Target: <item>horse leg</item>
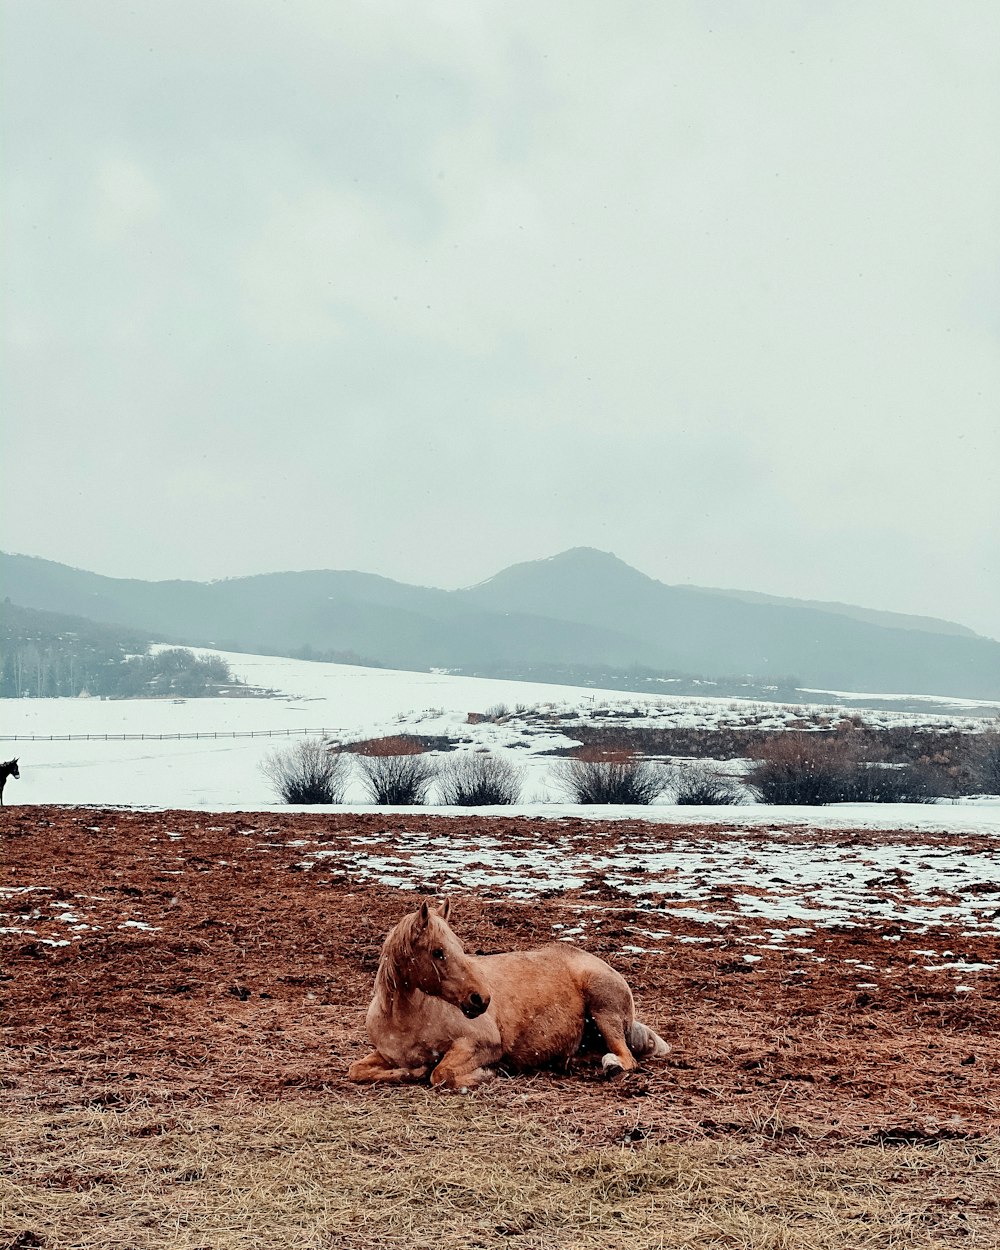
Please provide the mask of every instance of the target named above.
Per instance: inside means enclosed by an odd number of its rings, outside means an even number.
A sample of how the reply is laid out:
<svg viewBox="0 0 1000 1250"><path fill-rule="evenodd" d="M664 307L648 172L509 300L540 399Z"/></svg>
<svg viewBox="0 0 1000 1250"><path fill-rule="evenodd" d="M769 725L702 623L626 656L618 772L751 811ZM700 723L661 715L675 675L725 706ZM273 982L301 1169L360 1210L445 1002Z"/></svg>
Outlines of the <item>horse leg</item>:
<svg viewBox="0 0 1000 1250"><path fill-rule="evenodd" d="M616 1007L604 1007L596 1009L592 1006L590 1011L591 1019L601 1036L607 1049L601 1060L602 1067L609 1075L624 1071L631 1071L637 1067L637 1063L626 1041L626 1021L621 1010Z"/></svg>
<svg viewBox="0 0 1000 1250"><path fill-rule="evenodd" d="M427 1066L416 1068L394 1067L378 1052L376 1051L366 1057L351 1064L348 1071L348 1079L360 1083L386 1082L391 1083L410 1083L419 1081L425 1078L428 1072Z"/></svg>
<svg viewBox="0 0 1000 1250"><path fill-rule="evenodd" d="M604 976L594 978L588 987L586 1007L591 1020L598 1031L606 1047L606 1052L602 1058L602 1067L609 1075L624 1071L631 1071L637 1067L637 1062L628 1044L634 1019L634 1006L630 989L624 979L609 968Z"/></svg>
<svg viewBox="0 0 1000 1250"><path fill-rule="evenodd" d="M626 1023L628 1018L613 1008L591 1011L591 1018L609 1049L602 1058L602 1067L610 1076L622 1070L631 1071L637 1066L636 1059L649 1057L661 1058L670 1052L670 1047L657 1033L641 1022L633 1019L630 1025Z"/></svg>
<svg viewBox="0 0 1000 1250"><path fill-rule="evenodd" d="M488 1066L500 1059L502 1052L501 1046L466 1037L458 1039L449 1049L431 1074L431 1084L436 1087L443 1087L464 1092L472 1089L495 1076L495 1072Z"/></svg>

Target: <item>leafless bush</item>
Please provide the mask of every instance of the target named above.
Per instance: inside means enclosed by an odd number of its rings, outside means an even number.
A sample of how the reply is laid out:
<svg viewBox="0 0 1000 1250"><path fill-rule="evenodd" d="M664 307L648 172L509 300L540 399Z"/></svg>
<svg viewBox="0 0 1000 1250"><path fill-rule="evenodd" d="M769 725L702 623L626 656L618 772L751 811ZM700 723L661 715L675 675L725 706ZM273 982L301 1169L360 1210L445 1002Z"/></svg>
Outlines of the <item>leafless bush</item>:
<svg viewBox="0 0 1000 1250"><path fill-rule="evenodd" d="M980 735L975 752L975 770L977 786L983 794L1000 794L1000 729L989 729Z"/></svg>
<svg viewBox="0 0 1000 1250"><path fill-rule="evenodd" d="M854 763L851 757L851 749L845 738L821 736L817 734L779 733L767 739L755 751L756 761L748 774L747 781L763 802L768 804L821 805L842 801Z"/></svg>
<svg viewBox="0 0 1000 1250"><path fill-rule="evenodd" d="M590 753L557 762L554 770L556 784L572 802L583 804L619 804L642 805L651 803L665 788L667 779L661 766L624 751L610 751L597 754Z"/></svg>
<svg viewBox="0 0 1000 1250"><path fill-rule="evenodd" d="M930 802L952 792L940 770L921 763L895 765L878 762L855 761L854 766L846 778L842 794L837 801L890 803L903 802Z"/></svg>
<svg viewBox="0 0 1000 1250"><path fill-rule="evenodd" d="M438 789L442 804L459 806L476 806L509 805L517 802L521 794L522 771L500 757L487 753L463 753L452 757L441 768L438 779Z"/></svg>
<svg viewBox="0 0 1000 1250"><path fill-rule="evenodd" d="M744 802L744 791L738 779L706 764L696 764L676 768L673 772L670 784L675 796L674 801L682 805L736 805Z"/></svg>
<svg viewBox="0 0 1000 1250"><path fill-rule="evenodd" d="M848 716L831 708L829 715L810 713L811 722L801 719L798 726L788 726L789 738L807 738L814 743L840 738L850 743L850 753L858 759L898 764L917 763L929 765L940 774L939 782L947 795L982 792L983 783L976 762L990 733L974 733L951 726L905 725L883 728L860 723L860 716ZM727 726L717 728L620 726L595 724L573 724L573 736L589 750L623 748L648 758L665 756L714 760L758 758L761 750L775 734L775 730Z"/></svg>
<svg viewBox="0 0 1000 1250"><path fill-rule="evenodd" d="M832 736L803 733L778 733L755 749L755 762L747 777L748 784L765 804L822 805L838 802L931 802L937 797L953 792L951 779L944 770L922 761L897 765L889 764L865 741L849 734Z"/></svg>
<svg viewBox="0 0 1000 1250"><path fill-rule="evenodd" d="M261 770L275 791L284 802L295 804L333 804L342 802L349 774L349 761L338 751L332 750L320 739L304 739L286 750L272 752L260 763Z"/></svg>
<svg viewBox="0 0 1000 1250"><path fill-rule="evenodd" d="M416 805L424 803L429 787L436 774L436 765L432 758L403 736L377 740L364 744L364 749L357 753L363 784L372 802L382 805Z"/></svg>

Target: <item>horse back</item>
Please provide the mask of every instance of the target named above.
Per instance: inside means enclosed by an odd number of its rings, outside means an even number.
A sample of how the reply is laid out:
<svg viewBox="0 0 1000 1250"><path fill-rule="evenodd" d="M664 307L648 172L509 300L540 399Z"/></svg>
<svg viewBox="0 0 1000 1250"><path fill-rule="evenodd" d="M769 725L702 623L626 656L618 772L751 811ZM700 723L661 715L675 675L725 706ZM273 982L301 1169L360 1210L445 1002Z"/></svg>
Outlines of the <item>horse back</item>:
<svg viewBox="0 0 1000 1250"><path fill-rule="evenodd" d="M528 1068L569 1059L578 1052L587 1019L596 1011L611 1009L621 1014L624 1023L630 1026L634 1013L632 995L624 978L596 955L564 943L556 942L537 949L477 957L477 965L485 973L492 995L491 1014L495 1016L503 1044L505 1060L515 1066Z"/></svg>
<svg viewBox="0 0 1000 1250"><path fill-rule="evenodd" d="M554 942L538 948L477 957L477 964L483 968L491 982L497 976L503 980L505 989L516 990L522 977L525 989L533 983L542 984L554 989L568 983L578 987L583 991L594 982L608 982L619 985L627 990L625 979L605 961L590 952L564 942Z"/></svg>

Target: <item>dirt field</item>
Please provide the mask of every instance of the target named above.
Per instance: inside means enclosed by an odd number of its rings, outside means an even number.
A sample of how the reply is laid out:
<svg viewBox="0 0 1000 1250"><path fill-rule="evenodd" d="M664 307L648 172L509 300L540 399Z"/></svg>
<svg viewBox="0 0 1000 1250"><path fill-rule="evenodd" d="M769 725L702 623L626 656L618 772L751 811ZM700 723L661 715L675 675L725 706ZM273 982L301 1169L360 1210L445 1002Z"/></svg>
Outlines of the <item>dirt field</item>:
<svg viewBox="0 0 1000 1250"><path fill-rule="evenodd" d="M897 923L829 927L782 942L757 919L712 926L671 913L668 936L650 937L656 905L599 880L519 902L495 887L450 891L454 926L470 952L539 945L591 916L584 943L628 976L641 1014L672 1044L669 1058L612 1082L586 1064L571 1072L502 1077L471 1097L353 1087L344 1077L348 1062L366 1052L363 1022L382 937L416 897L318 858L303 865L303 846L337 849L350 831L378 857L401 828L438 838L489 836L491 846L636 840L642 825L411 816L230 814L10 807L2 814L4 893L2 1003L6 1050L3 1098L11 1130L0 1248L313 1246L810 1246L1000 1246L1000 935L997 924L912 930ZM929 949L963 961L960 987L927 956ZM693 831L662 825L647 831L665 846ZM968 852L995 854L996 841L962 837ZM945 835L920 834L920 844L949 845ZM845 837L800 830L790 840ZM432 873L413 884L430 892L439 886Z"/></svg>

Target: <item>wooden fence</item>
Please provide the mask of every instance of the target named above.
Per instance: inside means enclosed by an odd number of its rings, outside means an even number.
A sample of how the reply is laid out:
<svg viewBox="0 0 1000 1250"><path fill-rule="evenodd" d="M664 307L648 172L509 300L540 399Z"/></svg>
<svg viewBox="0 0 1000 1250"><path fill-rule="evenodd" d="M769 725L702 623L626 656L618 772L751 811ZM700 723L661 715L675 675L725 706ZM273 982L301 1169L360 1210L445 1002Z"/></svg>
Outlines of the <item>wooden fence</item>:
<svg viewBox="0 0 1000 1250"><path fill-rule="evenodd" d="M8 735L0 733L0 741L14 742L21 741L63 742L72 741L146 741L218 739L311 735L324 737L333 735L333 731L323 728L302 728L304 729L233 731L174 733L106 734L26 735Z"/></svg>

